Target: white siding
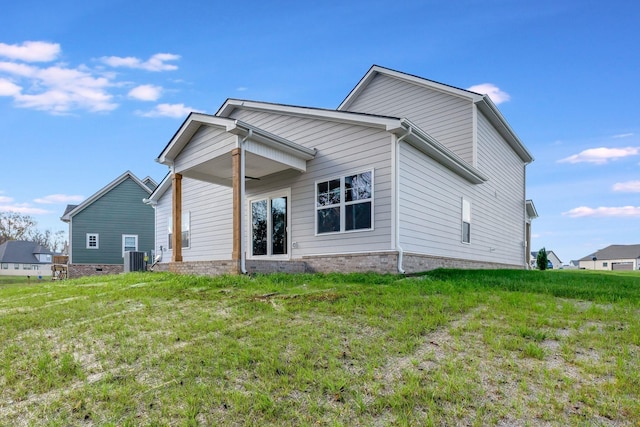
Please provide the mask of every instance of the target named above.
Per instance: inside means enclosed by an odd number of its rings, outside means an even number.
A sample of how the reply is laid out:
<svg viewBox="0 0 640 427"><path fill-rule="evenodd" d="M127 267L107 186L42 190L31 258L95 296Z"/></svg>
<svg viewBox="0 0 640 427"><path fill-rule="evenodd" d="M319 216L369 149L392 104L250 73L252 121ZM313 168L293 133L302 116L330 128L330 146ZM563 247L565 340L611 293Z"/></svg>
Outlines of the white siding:
<svg viewBox="0 0 640 427"><path fill-rule="evenodd" d="M470 164L473 164L473 104L470 100L380 74L377 74L367 86L350 105L349 111L383 115L402 118L407 118Z"/></svg>
<svg viewBox="0 0 640 427"><path fill-rule="evenodd" d="M457 176L414 148L403 143L400 150L400 227L401 245L405 251L430 255L518 265L524 265L524 166L518 157L482 115L478 112L478 168L489 177L489 182L474 185ZM461 242L461 198L471 202L471 243L467 244Z"/></svg>
<svg viewBox="0 0 640 427"><path fill-rule="evenodd" d="M182 181L183 189L183 212L190 212L191 243L189 248L182 248L183 261L224 260L231 259L232 245L232 188L208 183L184 177ZM170 188L160 199L156 207L156 253L160 253L158 248L162 246L164 250L162 263L171 261L172 250L168 250L168 227L171 215L172 192Z"/></svg>
<svg viewBox="0 0 640 427"><path fill-rule="evenodd" d="M247 181L247 197L287 188L291 189L291 202L290 207L291 221L290 240L297 243L298 249L292 249L292 259L307 255L391 250L391 136L383 130L334 122L237 109L232 116L301 145L318 150L315 159L307 161L307 173L288 171L263 178L259 181ZM319 180L333 178L367 170L374 170L374 230L321 235L315 236L315 183Z"/></svg>
<svg viewBox="0 0 640 427"><path fill-rule="evenodd" d="M177 157L175 161L176 172L180 173L201 163L229 152L234 148L237 137L227 133L222 129L210 126L201 126Z"/></svg>

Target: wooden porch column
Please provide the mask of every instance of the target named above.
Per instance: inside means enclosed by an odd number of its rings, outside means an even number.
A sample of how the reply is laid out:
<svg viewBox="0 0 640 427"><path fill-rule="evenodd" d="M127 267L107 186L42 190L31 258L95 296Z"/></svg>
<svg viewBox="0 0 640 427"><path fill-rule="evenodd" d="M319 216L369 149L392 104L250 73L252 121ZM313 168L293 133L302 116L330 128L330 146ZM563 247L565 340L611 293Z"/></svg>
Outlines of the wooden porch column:
<svg viewBox="0 0 640 427"><path fill-rule="evenodd" d="M232 157L232 175L233 197L233 223L232 221L233 233L232 260L238 263L238 272L241 258L241 206L242 202L241 197L241 160L242 154L240 148L236 148L231 151Z"/></svg>
<svg viewBox="0 0 640 427"><path fill-rule="evenodd" d="M172 177L172 243L172 262L182 262L182 226L182 174L174 173Z"/></svg>

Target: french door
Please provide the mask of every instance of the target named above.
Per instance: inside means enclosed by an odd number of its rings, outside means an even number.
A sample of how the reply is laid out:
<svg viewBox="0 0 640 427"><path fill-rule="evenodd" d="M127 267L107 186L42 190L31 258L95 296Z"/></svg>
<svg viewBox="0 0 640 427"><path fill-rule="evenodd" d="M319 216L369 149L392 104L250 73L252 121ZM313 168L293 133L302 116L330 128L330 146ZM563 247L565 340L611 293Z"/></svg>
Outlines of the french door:
<svg viewBox="0 0 640 427"><path fill-rule="evenodd" d="M250 248L250 256L255 257L279 257L284 258L288 257L289 251L289 239L288 235L289 223L289 200L290 198L288 194L276 194L269 197L257 198L250 201L250 217L251 225Z"/></svg>

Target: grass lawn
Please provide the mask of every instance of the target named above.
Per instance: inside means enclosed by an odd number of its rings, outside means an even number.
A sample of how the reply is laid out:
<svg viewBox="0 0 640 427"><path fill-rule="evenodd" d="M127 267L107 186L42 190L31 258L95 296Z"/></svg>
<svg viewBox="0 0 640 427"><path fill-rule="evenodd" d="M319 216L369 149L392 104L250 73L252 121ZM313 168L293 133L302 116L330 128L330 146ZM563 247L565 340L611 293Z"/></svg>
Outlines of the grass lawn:
<svg viewBox="0 0 640 427"><path fill-rule="evenodd" d="M410 278L388 275L286 275L208 278L157 273L141 273L55 282L0 282L0 425L178 425L290 425L375 426L398 425L573 425L640 426L640 274L579 271L468 271L440 270Z"/></svg>

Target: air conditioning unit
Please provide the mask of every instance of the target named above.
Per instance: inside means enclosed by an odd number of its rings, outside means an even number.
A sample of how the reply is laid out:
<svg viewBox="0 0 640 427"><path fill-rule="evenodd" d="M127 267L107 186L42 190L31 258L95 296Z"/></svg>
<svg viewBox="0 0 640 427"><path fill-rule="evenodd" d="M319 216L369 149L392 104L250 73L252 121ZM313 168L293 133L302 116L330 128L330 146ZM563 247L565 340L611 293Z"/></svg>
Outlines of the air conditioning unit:
<svg viewBox="0 0 640 427"><path fill-rule="evenodd" d="M145 253L140 251L126 251L124 259L124 272L145 271L146 267L144 257L145 259Z"/></svg>

